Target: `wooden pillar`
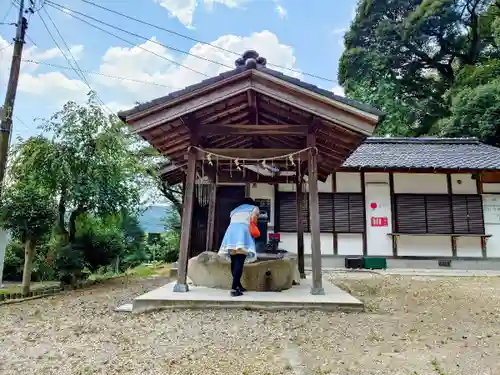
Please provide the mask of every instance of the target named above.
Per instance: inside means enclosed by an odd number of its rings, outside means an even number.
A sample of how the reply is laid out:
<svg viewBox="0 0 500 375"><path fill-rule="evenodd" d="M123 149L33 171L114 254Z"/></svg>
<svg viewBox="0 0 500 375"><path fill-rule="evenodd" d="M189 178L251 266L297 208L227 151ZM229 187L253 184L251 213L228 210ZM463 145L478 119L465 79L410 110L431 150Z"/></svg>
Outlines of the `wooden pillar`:
<svg viewBox="0 0 500 375"><path fill-rule="evenodd" d="M311 294L316 295L324 295L324 290L322 284L321 247L320 234L319 211L318 179L317 162L316 135L313 133L308 135L307 140L308 146L313 148L309 150L308 165L308 176L309 198L310 223L312 262L312 278L313 284L311 290Z"/></svg>
<svg viewBox="0 0 500 375"><path fill-rule="evenodd" d="M367 256L368 249L367 236L367 224L366 209L367 211L366 204L366 191L365 172L361 171L363 172L360 172L360 177L361 189L363 204L363 222L364 224L362 236L362 242L363 256Z"/></svg>
<svg viewBox="0 0 500 375"><path fill-rule="evenodd" d="M396 204L395 194L394 181L394 175L391 171L389 174L389 182L390 198L391 206L392 232L394 233L398 232L397 217L396 218L397 213ZM399 236L392 235L392 249L393 255L395 258L398 254L398 240Z"/></svg>
<svg viewBox="0 0 500 375"><path fill-rule="evenodd" d="M333 210L332 214L333 218L333 252L335 256L338 255L338 234L336 230L335 223L335 204L333 204ZM337 191L337 173L338 172L334 171L331 176L332 176L332 197L334 203Z"/></svg>
<svg viewBox="0 0 500 375"><path fill-rule="evenodd" d="M303 203L302 178L302 173L299 166L299 168L297 168L295 180L296 186L296 204L297 238L297 244L298 266L300 276L301 280L306 278L305 274L304 253L304 224L302 219Z"/></svg>
<svg viewBox="0 0 500 375"><path fill-rule="evenodd" d="M193 209L194 190L196 171L196 150L192 149L188 153L187 170L185 184L181 225L181 232L179 256L179 263L177 281L173 289L174 292L188 292L187 277L187 269L189 253L189 244L191 232Z"/></svg>
<svg viewBox="0 0 500 375"><path fill-rule="evenodd" d="M210 186L210 192L208 212L207 219L207 228L206 247L206 251L213 251L213 244L215 225L215 216L216 198L217 188L216 183L212 182Z"/></svg>

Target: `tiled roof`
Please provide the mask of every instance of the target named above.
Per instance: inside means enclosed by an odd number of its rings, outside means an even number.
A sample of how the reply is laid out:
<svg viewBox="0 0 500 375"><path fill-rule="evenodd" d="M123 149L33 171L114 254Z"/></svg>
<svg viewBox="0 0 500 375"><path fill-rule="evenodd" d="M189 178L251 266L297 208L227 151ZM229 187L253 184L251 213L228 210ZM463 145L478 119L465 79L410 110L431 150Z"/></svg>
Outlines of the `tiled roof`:
<svg viewBox="0 0 500 375"><path fill-rule="evenodd" d="M144 111L157 105L166 103L174 99L194 91L204 88L248 70L253 69L257 70L295 85L299 87L310 91L361 110L379 116L383 116L382 112L368 105L358 102L354 100L337 95L330 91L326 90L292 77L266 67L265 64L248 65L242 64L234 69L204 80L194 85L188 86L183 89L171 93L167 95L139 105L129 110L119 112L118 115L123 122L126 117ZM244 54L254 51L248 51Z"/></svg>
<svg viewBox="0 0 500 375"><path fill-rule="evenodd" d="M441 169L456 170L460 169L479 170L500 170L500 148L484 144L473 138L368 138L351 155L342 166L346 168L401 169Z"/></svg>

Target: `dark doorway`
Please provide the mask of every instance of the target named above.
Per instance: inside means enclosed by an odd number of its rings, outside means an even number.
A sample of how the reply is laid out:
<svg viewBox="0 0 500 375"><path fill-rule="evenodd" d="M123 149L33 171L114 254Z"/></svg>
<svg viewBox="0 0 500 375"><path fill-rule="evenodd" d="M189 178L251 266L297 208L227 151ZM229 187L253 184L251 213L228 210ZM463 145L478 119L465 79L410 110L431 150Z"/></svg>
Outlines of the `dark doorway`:
<svg viewBox="0 0 500 375"><path fill-rule="evenodd" d="M216 200L215 223L214 250L219 248L227 228L230 222L230 212L237 207L243 198L245 198L245 186L219 186L217 189Z"/></svg>
<svg viewBox="0 0 500 375"><path fill-rule="evenodd" d="M206 246L207 226L210 186L203 184L199 184L195 186L194 194L193 209L192 225L190 243L190 257L196 256L205 251Z"/></svg>

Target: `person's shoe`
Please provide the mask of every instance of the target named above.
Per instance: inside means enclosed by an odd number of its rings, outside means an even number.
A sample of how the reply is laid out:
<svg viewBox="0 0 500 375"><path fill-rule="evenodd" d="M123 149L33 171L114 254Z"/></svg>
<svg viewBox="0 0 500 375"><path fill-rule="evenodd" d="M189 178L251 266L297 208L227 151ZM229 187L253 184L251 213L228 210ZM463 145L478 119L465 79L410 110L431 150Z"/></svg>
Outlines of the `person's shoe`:
<svg viewBox="0 0 500 375"><path fill-rule="evenodd" d="M243 286L241 286L237 288L237 290L243 293L247 291Z"/></svg>
<svg viewBox="0 0 500 375"><path fill-rule="evenodd" d="M231 294L232 297L236 297L241 296L244 294L239 290L231 290L230 294Z"/></svg>

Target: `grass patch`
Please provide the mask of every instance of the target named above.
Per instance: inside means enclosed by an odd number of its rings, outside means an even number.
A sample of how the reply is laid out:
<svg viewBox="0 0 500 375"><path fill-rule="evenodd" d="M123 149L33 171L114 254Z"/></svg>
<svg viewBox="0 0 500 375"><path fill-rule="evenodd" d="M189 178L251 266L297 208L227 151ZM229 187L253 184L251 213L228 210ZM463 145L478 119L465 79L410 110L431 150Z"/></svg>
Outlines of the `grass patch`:
<svg viewBox="0 0 500 375"><path fill-rule="evenodd" d="M439 375L447 375L445 371L442 368L438 360L437 359L433 359L431 362L431 365L436 373Z"/></svg>
<svg viewBox="0 0 500 375"><path fill-rule="evenodd" d="M30 289L32 292L40 290L53 288L57 287L61 284L57 281L45 281L43 282L37 282L31 283ZM22 292L22 288L21 284L10 284L12 285L7 285L5 289L0 289L0 294L11 294L20 293Z"/></svg>
<svg viewBox="0 0 500 375"><path fill-rule="evenodd" d="M150 264L142 264L138 266L128 269L122 273L117 273L112 271L108 271L102 270L92 274L88 275L88 280L96 282L103 282L105 281L123 277L144 278L148 278L164 276L169 276L170 274L171 265L163 263L152 263Z"/></svg>

